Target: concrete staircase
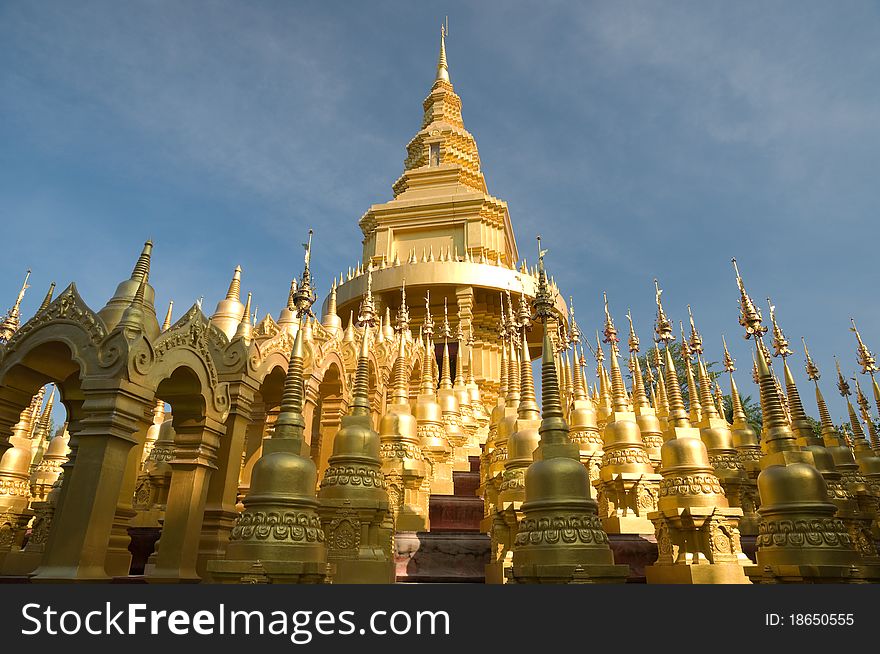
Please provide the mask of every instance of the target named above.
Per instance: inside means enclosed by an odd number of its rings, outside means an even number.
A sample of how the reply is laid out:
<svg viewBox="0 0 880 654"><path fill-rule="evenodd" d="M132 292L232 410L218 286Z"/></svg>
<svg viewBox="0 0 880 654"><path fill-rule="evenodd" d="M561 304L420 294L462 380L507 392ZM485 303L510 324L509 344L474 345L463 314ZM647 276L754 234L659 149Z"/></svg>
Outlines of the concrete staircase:
<svg viewBox="0 0 880 654"><path fill-rule="evenodd" d="M431 532L401 532L396 535L397 582L438 583L485 583L484 565L489 562L490 546L489 536L479 532L479 523L483 516L483 501L475 495L479 482L479 457L470 457L470 470L465 472L453 472L454 495L431 495L429 507Z"/></svg>

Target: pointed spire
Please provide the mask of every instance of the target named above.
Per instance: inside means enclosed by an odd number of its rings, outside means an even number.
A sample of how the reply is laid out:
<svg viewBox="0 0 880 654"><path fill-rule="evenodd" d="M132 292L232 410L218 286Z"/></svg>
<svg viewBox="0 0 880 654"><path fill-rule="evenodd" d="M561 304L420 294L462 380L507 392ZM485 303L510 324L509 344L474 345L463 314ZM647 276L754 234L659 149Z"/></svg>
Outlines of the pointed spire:
<svg viewBox="0 0 880 654"><path fill-rule="evenodd" d="M150 262L153 245L152 240L147 240L129 278L132 280L141 280L144 276L149 274Z"/></svg>
<svg viewBox="0 0 880 654"><path fill-rule="evenodd" d="M239 264L234 270L233 276L226 295L226 300L236 300L240 301L241 287L241 279L242 269Z"/></svg>
<svg viewBox="0 0 880 654"><path fill-rule="evenodd" d="M433 367L435 363L433 345L430 340L430 336L425 333L425 343L424 354L422 364L422 372L420 384L420 394L429 395L434 395L436 388L434 382L433 371Z"/></svg>
<svg viewBox="0 0 880 654"><path fill-rule="evenodd" d="M134 329L142 329L144 325L144 308L145 288L148 283L149 269L149 260L147 260L147 266L144 274L140 279L136 292L130 304L125 310L118 324L119 327Z"/></svg>
<svg viewBox="0 0 880 654"><path fill-rule="evenodd" d="M685 334L683 325L680 321L681 337L681 351L684 362L688 387L689 407L689 421L694 425L702 421L702 406L700 401L699 394L694 377L691 359L691 351L689 342L685 338Z"/></svg>
<svg viewBox="0 0 880 654"><path fill-rule="evenodd" d="M508 362L508 374L509 378L508 382L507 403L510 408L517 408L521 397L521 375L518 364L520 363L515 340L512 337L508 342L510 350Z"/></svg>
<svg viewBox="0 0 880 654"><path fill-rule="evenodd" d="M390 404L395 404L399 405L408 404L408 391L409 369L406 352L406 340L401 330L398 340L398 352L393 365L391 377L393 381L392 389L390 397Z"/></svg>
<svg viewBox="0 0 880 654"><path fill-rule="evenodd" d="M520 381L521 389L520 400L518 408L518 419L523 420L535 420L540 417L539 408L536 401L531 359L528 346L525 330L523 330L521 341L520 364Z"/></svg>
<svg viewBox="0 0 880 654"><path fill-rule="evenodd" d="M354 342L355 338L354 319L353 310L351 310L348 324L344 332L343 337L343 342Z"/></svg>
<svg viewBox="0 0 880 654"><path fill-rule="evenodd" d="M699 377L699 391L702 411L705 418L716 418L720 417L712 395L711 380L703 358L700 355L697 360L698 373Z"/></svg>
<svg viewBox="0 0 880 654"><path fill-rule="evenodd" d="M870 414L870 406L867 398L862 391L857 377L852 377L856 385L857 401L862 419L865 423L868 429L868 434L870 438L870 444L873 450L877 450L880 446L880 434L878 434L877 426Z"/></svg>
<svg viewBox="0 0 880 654"><path fill-rule="evenodd" d="M758 374L763 422L762 429L767 447L769 453L798 449L786 415L785 410L778 392L774 378L770 371L767 359L760 347L756 347L756 362ZM754 330L752 334L758 334Z"/></svg>
<svg viewBox="0 0 880 654"><path fill-rule="evenodd" d="M584 356L582 345L578 356L577 345L572 357L572 372L574 383L573 393L575 401L585 401L588 399L586 382L583 368L586 364L586 360Z"/></svg>
<svg viewBox="0 0 880 654"><path fill-rule="evenodd" d="M632 392L633 398L633 402L636 408L650 408L650 404L646 392L639 360L636 349L632 354L632 360L633 368L632 372L633 380L633 387Z"/></svg>
<svg viewBox="0 0 880 654"><path fill-rule="evenodd" d="M542 348L542 419L539 431L542 445L567 443L569 439L568 435L569 429L564 417L563 408L561 402L553 345L547 328L545 324Z"/></svg>
<svg viewBox="0 0 880 654"><path fill-rule="evenodd" d="M473 325L469 323L469 333L467 342L468 350L467 378L466 382L468 386L476 385L476 382L474 374L473 351L473 347L475 343L473 332Z"/></svg>
<svg viewBox="0 0 880 654"><path fill-rule="evenodd" d="M664 350L665 358L665 385L669 403L668 420L673 427L690 427L691 423L689 419L688 414L685 410L677 375L668 342Z"/></svg>
<svg viewBox="0 0 880 654"><path fill-rule="evenodd" d="M253 330L250 318L250 312L252 300L252 293L248 292L247 298L244 311L242 317L235 334L234 338L242 338L248 343L252 337Z"/></svg>
<svg viewBox="0 0 880 654"><path fill-rule="evenodd" d="M28 269L23 283L14 305L10 308L0 326L0 341L9 341L21 325L20 314L20 306L26 290L29 286L27 282L31 273L31 269Z"/></svg>
<svg viewBox="0 0 880 654"><path fill-rule="evenodd" d="M172 323L173 299L169 303L165 318L161 329L163 332L170 328Z"/></svg>
<svg viewBox="0 0 880 654"><path fill-rule="evenodd" d="M613 407L615 411L624 412L628 410L628 404L626 392L618 359L617 343L619 339L617 336L617 331L610 314L606 295L603 291L603 295L605 306L605 313L604 342L611 345L610 362L611 396Z"/></svg>
<svg viewBox="0 0 880 654"><path fill-rule="evenodd" d="M303 370L304 358L303 335L304 329L301 325L296 333L283 389L279 414L276 423L272 439L294 439L302 442L304 435L305 422L302 412L304 397L304 387Z"/></svg>
<svg viewBox="0 0 880 654"><path fill-rule="evenodd" d="M56 284L54 281L52 281L46 294L35 315L40 313L46 309L52 301Z"/></svg>
<svg viewBox="0 0 880 654"><path fill-rule="evenodd" d="M406 281L404 277L402 281L401 290L401 298L400 305L397 312L397 331L403 336L409 329L410 315L406 300Z"/></svg>
<svg viewBox="0 0 880 654"><path fill-rule="evenodd" d="M328 295L328 303L327 316L333 316L337 314L337 285L335 279ZM293 300L293 296L296 292L296 280L294 279L291 285L291 289L289 301L289 305Z"/></svg>
<svg viewBox="0 0 880 654"><path fill-rule="evenodd" d="M369 393L369 373L370 335L371 331L368 326L364 327L360 353L358 359L352 396L352 402L350 415L355 416L366 416L370 414Z"/></svg>
<svg viewBox="0 0 880 654"><path fill-rule="evenodd" d="M441 30L440 49L435 80L450 83L450 79L446 55L445 40L448 33L448 18L447 23L441 25Z"/></svg>
<svg viewBox="0 0 880 654"><path fill-rule="evenodd" d="M444 339L444 344L442 358L442 364L439 388L444 389L452 389L452 384L450 364L450 358L448 345L448 341Z"/></svg>

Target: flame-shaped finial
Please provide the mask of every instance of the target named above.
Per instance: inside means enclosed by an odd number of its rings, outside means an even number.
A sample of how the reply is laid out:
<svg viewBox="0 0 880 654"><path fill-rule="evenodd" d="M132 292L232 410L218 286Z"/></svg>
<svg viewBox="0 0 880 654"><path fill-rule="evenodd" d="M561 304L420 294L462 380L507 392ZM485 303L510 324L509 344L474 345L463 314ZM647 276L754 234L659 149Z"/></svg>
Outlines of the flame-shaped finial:
<svg viewBox="0 0 880 654"><path fill-rule="evenodd" d="M688 343L689 349L694 355L698 356L703 353L703 343L702 338L695 326L695 324L691 309L691 305L689 303L687 307L689 318L691 333L690 339Z"/></svg>
<svg viewBox="0 0 880 654"><path fill-rule="evenodd" d="M863 342L853 318L851 317L852 326L850 329L855 333L857 340L857 361L862 369L862 374L872 374L878 370L874 356Z"/></svg>
<svg viewBox="0 0 880 654"><path fill-rule="evenodd" d="M617 344L620 340L617 335L617 331L610 313L607 299L607 295L603 290L603 295L605 318L603 333L604 337L603 342L610 344L612 351L612 357L617 351Z"/></svg>
<svg viewBox="0 0 880 654"><path fill-rule="evenodd" d="M675 340L672 324L664 312L661 300L662 290L659 286L658 280L654 278L655 290L655 301L657 308L657 315L655 323L655 341L667 343Z"/></svg>
<svg viewBox="0 0 880 654"><path fill-rule="evenodd" d="M528 302L526 299L524 287L520 294L520 301L518 315L518 321L520 328L527 330L531 328L531 310Z"/></svg>
<svg viewBox="0 0 880 654"><path fill-rule="evenodd" d="M731 355L729 351L727 346L725 337L722 335L723 348L724 352L723 360L723 364L726 372L731 373L736 370L735 365L735 360Z"/></svg>
<svg viewBox="0 0 880 654"><path fill-rule="evenodd" d="M628 341L629 351L632 353L638 353L640 348L640 342L638 337L635 332L631 312L628 308L626 316L629 323L629 337Z"/></svg>
<svg viewBox="0 0 880 654"><path fill-rule="evenodd" d="M806 359L805 369L809 379L815 382L820 378L820 371L812 359L806 343L804 337L801 337Z"/></svg>
<svg viewBox="0 0 880 654"><path fill-rule="evenodd" d="M768 331L768 327L762 325L763 321L760 311L754 304L745 289L743 281L739 271L736 259L733 257L732 262L735 270L737 283L740 293L740 311L739 322L745 329L747 339L753 336L758 338Z"/></svg>
<svg viewBox="0 0 880 654"><path fill-rule="evenodd" d="M683 359L687 362L691 361L692 355L689 343L685 337L685 332L682 321L680 321L681 343L681 355Z"/></svg>
<svg viewBox="0 0 880 654"><path fill-rule="evenodd" d="M431 340L432 334L433 336L434 321L431 315L430 308L430 290L427 289L425 299L425 317L423 323L423 332L427 340Z"/></svg>
<svg viewBox="0 0 880 654"><path fill-rule="evenodd" d="M774 349L773 357L782 355L783 359L793 353L789 347L789 343L783 333L776 320L775 307L768 296L767 300L770 312L770 317L773 329L772 345Z"/></svg>
<svg viewBox="0 0 880 654"><path fill-rule="evenodd" d="M533 319L545 323L553 317L553 310L555 303L555 296L550 289L544 263L544 257L547 253L547 250L541 248L541 237L537 235L538 253L538 284L535 296L532 303L533 311Z"/></svg>
<svg viewBox="0 0 880 654"><path fill-rule="evenodd" d="M307 243L302 244L305 250L304 259L304 267L302 275L294 296L294 301L297 311L297 316L300 317L307 315L314 317L311 308L317 298L316 294L316 290L312 282L310 269L311 247L313 230L309 228Z"/></svg>
<svg viewBox="0 0 880 654"><path fill-rule="evenodd" d="M575 309L572 295L569 297L569 333L570 343L576 346L580 344L581 334L577 323L575 319Z"/></svg>
<svg viewBox="0 0 880 654"><path fill-rule="evenodd" d="M406 292L405 287L406 281L404 277L402 281L401 290L401 301L397 313L397 330L402 336L409 329L410 315L406 300Z"/></svg>
<svg viewBox="0 0 880 654"><path fill-rule="evenodd" d="M839 392L843 397L847 397L851 395L851 391L850 387L848 383L842 374L840 364L835 354L835 362L838 376L838 380L837 385Z"/></svg>

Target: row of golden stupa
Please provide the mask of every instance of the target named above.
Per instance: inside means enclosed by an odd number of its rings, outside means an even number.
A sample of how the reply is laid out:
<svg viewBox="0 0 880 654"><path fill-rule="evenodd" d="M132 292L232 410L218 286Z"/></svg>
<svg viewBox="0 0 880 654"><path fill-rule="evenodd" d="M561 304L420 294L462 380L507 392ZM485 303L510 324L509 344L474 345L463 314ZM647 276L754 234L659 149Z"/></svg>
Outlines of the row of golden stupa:
<svg viewBox="0 0 880 654"><path fill-rule="evenodd" d="M101 310L91 310L71 284L55 298L53 284L36 313L21 325L21 305L28 279L0 329L0 576L37 582L122 580L132 573L131 543L144 531L160 536L142 572L149 582L291 583L389 583L395 581L395 561L405 534L431 533L430 499L453 495L453 477L479 462L480 530L491 539L485 578L489 583L581 583L626 581L632 571L616 560L608 537L632 535L656 543L656 558L644 569L648 583L871 582L880 580L880 442L870 403L856 382L857 414L848 382L838 367L838 388L846 399L852 436L835 427L819 386L819 371L804 347L822 432L814 432L788 363L792 352L772 308L767 326L736 269L742 328L755 345L753 375L759 389L764 422L759 435L747 419L733 375L734 361L723 346L731 392L725 397L703 357L703 343L692 316L680 344L689 401L685 404L670 343L677 340L657 283L654 347L640 359L640 343L629 315L629 389L621 368L620 338L606 299L603 337L591 348L545 267L539 238L537 265L520 261L506 203L488 194L475 142L461 120L461 102L450 82L442 31L440 57L420 130L408 145L404 173L393 186L394 200L370 208L359 221L364 235L363 261L333 282L318 317L308 235L303 268L278 319L251 314L251 295L242 303L242 270L237 267L226 295L209 318L197 303L174 322L171 305L160 327L149 277L152 243L147 242L131 273ZM876 361L853 324L862 373L870 375L875 403L880 404ZM67 411L65 427L49 434L55 397ZM595 353L597 385L586 383L584 344ZM541 349L541 403L536 396L531 357ZM755 561L742 552L745 539L756 541Z"/></svg>

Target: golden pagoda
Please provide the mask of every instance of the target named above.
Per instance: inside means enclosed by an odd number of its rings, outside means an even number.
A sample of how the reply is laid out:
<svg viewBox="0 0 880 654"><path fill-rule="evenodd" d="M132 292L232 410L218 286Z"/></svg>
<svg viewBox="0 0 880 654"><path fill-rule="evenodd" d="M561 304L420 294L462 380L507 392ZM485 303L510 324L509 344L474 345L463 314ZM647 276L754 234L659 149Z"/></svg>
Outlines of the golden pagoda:
<svg viewBox="0 0 880 654"><path fill-rule="evenodd" d="M280 583L488 582L493 583L745 583L862 582L880 579L876 542L880 535L880 433L875 417L880 398L875 360L852 320L861 372L871 377L874 406L856 382L856 408L841 368L837 384L847 403L849 425L838 429L816 383L821 434L814 433L789 366L790 351L771 304L772 337L736 270L742 328L755 343L753 379L760 388L763 422L760 436L747 418L725 340L723 366L730 375L730 400L720 392L689 306L690 335L681 322L682 374L690 394L686 407L673 354L673 329L654 279L657 310L653 348L643 354L630 311L628 348L631 389L624 383L618 334L606 296L596 339L547 271L540 236L536 261L520 260L507 204L489 193L474 137L464 128L461 100L452 86L443 28L438 65L390 201L370 206L359 220L364 245L358 261L340 262L328 282L312 279L310 230L300 278L280 274L278 291L287 297L277 314L259 313L260 295L248 291L247 259L212 284L220 300L210 313L200 299L174 319L172 302L160 327L150 273L154 241L131 244L132 260L110 299L93 310L72 283L56 295L54 281L33 316L22 315L30 271L0 326L0 579L15 582ZM758 546L755 564L746 565L739 533ZM596 384L586 383L586 349L596 358ZM540 403L531 358L541 352ZM64 410L64 427L50 434L53 415ZM809 379L818 381L818 369L806 353ZM782 361L774 374L768 342ZM319 283L327 291L316 316Z"/></svg>

